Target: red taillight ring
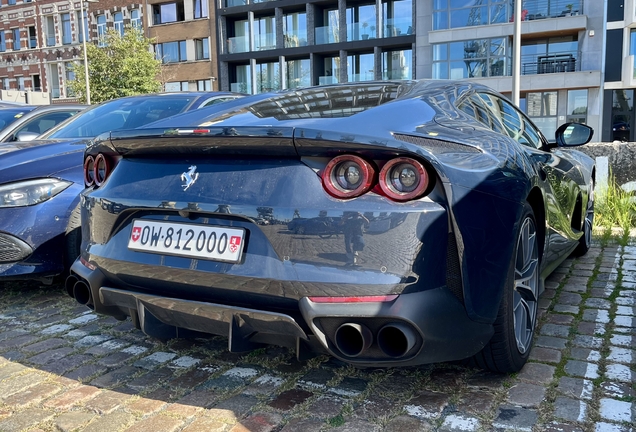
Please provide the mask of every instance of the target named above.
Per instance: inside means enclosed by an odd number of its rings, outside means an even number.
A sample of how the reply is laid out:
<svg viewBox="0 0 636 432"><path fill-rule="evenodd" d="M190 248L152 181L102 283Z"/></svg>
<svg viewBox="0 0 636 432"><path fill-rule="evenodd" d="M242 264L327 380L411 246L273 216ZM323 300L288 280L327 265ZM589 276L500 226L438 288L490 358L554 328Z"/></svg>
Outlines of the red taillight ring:
<svg viewBox="0 0 636 432"><path fill-rule="evenodd" d="M395 201L406 201L418 198L425 192L429 184L429 179L428 172L422 164L416 160L404 157L400 157L391 160L384 165L379 176L379 185L386 196ZM394 183L393 173L393 169L401 165L411 166L418 177L417 182L413 189L407 190L399 190Z"/></svg>
<svg viewBox="0 0 636 432"><path fill-rule="evenodd" d="M323 184L328 193L335 197L344 199L357 197L369 191L373 185L375 173L375 170L371 164L359 156L351 155L341 155L332 159L327 165L324 171L323 178ZM361 177L355 189L345 189L339 182L338 175L339 177L338 169L348 162L350 162L354 165L358 165Z"/></svg>
<svg viewBox="0 0 636 432"><path fill-rule="evenodd" d="M84 163L84 176L85 186L88 187L92 186L94 183L94 171L95 159L90 155L85 158Z"/></svg>
<svg viewBox="0 0 636 432"><path fill-rule="evenodd" d="M96 186L101 186L104 182L109 174L110 167L108 161L104 155L100 153L95 159L94 166L94 182Z"/></svg>

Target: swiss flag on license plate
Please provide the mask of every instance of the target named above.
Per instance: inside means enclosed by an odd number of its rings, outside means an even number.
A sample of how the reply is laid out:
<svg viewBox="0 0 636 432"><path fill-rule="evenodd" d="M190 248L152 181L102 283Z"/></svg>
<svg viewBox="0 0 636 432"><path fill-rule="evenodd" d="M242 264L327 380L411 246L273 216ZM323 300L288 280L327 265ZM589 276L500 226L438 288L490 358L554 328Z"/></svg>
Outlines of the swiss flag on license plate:
<svg viewBox="0 0 636 432"><path fill-rule="evenodd" d="M229 247L231 252L234 253L237 251L240 245L241 241L241 237L239 236L232 236L230 239L230 245Z"/></svg>

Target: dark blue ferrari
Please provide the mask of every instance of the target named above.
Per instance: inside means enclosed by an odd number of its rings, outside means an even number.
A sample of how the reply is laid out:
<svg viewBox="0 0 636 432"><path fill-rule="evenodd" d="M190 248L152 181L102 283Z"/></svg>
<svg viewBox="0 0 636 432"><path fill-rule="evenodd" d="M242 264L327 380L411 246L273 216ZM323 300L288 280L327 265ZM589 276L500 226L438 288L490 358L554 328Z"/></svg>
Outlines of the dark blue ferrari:
<svg viewBox="0 0 636 432"><path fill-rule="evenodd" d="M216 92L184 92L127 97L109 101L85 110L40 136L38 141L0 144L0 280L23 278L36 278L47 281L66 270L79 254L80 226L79 194L84 188L83 155L86 143L96 136L107 131L138 127L169 116L242 96L234 93Z"/></svg>
<svg viewBox="0 0 636 432"><path fill-rule="evenodd" d="M391 81L354 83L293 90L244 100L241 107L183 114L141 130L112 132L88 146L84 158L85 190L82 194L82 248L66 283L69 293L95 311L122 319L128 316L148 335L164 339L200 332L228 336L229 351L246 351L269 343L292 347L301 357L310 352L325 352L352 364L364 366L400 366L471 358L482 367L501 372L518 371L529 357L537 316L538 299L546 277L570 254L584 254L590 246L593 217L594 162L571 147L588 143L594 131L582 124L565 124L557 130L554 144L549 143L534 124L502 95L477 84L446 81ZM307 221L329 221L318 232L309 232Z"/></svg>

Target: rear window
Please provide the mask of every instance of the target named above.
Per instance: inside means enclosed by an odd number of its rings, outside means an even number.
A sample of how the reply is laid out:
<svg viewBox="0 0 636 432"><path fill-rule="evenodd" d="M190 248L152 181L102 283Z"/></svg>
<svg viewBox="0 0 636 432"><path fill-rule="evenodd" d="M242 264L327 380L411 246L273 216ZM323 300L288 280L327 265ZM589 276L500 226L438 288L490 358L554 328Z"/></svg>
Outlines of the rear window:
<svg viewBox="0 0 636 432"><path fill-rule="evenodd" d="M191 96L176 96L172 96L113 100L83 111L40 137L53 139L68 138L92 138L106 132L127 129L133 129L147 124L179 113L185 110L195 98Z"/></svg>
<svg viewBox="0 0 636 432"><path fill-rule="evenodd" d="M8 126L35 108L33 107L23 107L18 109L16 108L10 108L0 109L0 130L1 130Z"/></svg>

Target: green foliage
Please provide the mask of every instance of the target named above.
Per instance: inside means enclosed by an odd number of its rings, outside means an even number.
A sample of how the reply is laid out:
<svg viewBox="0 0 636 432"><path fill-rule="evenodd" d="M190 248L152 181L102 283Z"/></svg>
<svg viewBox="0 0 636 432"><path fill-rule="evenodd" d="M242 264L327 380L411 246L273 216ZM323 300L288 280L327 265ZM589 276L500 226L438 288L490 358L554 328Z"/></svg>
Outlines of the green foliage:
<svg viewBox="0 0 636 432"><path fill-rule="evenodd" d="M160 73L161 63L149 49L152 40L145 37L139 28L127 27L123 37L116 31L112 30L107 33L103 40L105 46L100 47L94 44L86 44L89 70L89 79L91 103L97 103L125 96L158 92L161 88L161 84L157 77ZM78 62L74 66L75 79L68 83L70 90L79 96L80 101L86 103L85 76L83 64Z"/></svg>
<svg viewBox="0 0 636 432"><path fill-rule="evenodd" d="M628 233L630 229L636 227L636 203L633 196L623 190L617 183L613 175L610 175L607 189L598 191L598 198L595 203L595 225L602 227L606 230L610 230L614 227L618 227Z"/></svg>

